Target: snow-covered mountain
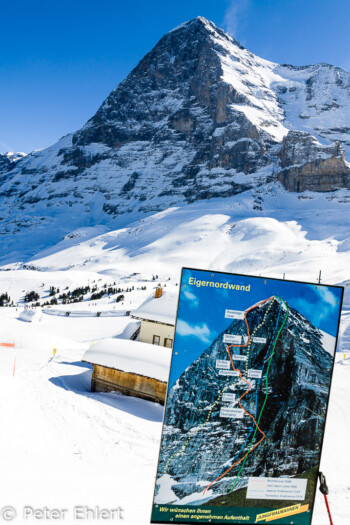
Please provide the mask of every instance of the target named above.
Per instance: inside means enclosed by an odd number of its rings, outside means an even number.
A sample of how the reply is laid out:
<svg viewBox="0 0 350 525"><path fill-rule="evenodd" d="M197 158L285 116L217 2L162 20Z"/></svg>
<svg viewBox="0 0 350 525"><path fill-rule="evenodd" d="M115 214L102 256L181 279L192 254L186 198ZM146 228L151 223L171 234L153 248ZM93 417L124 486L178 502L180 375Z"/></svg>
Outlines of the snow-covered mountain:
<svg viewBox="0 0 350 525"><path fill-rule="evenodd" d="M327 64L299 67L276 64L257 57L208 20L198 17L168 32L118 87L113 91L83 128L63 138L53 146L18 159L0 156L1 249L3 262L28 261L39 251L60 241L75 229L98 226L105 231L116 229L163 210L209 199L231 197L246 192L257 211L265 211L263 194L279 191L283 196L289 192L331 192L337 201L345 202L350 184L350 166L345 160L350 153L349 129L350 115L350 73Z"/></svg>

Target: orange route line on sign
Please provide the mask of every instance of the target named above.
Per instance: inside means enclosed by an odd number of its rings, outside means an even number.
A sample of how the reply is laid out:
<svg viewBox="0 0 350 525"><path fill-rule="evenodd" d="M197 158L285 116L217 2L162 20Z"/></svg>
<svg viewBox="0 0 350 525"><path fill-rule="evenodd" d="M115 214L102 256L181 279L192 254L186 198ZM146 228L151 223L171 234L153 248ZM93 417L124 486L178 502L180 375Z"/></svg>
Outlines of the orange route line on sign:
<svg viewBox="0 0 350 525"><path fill-rule="evenodd" d="M248 337L248 342L242 345L236 344L227 346L227 350L233 370L238 372L240 376L241 380L248 384L249 386L248 390L245 391L239 399L238 402L239 405L243 410L253 421L259 431L262 435L262 437L244 456L234 463L220 475L212 481L208 485L203 492L203 494L217 481L227 474L231 469L245 459L251 451L252 452L265 438L265 434L259 427L253 415L251 414L242 406L241 401L251 390L251 384L245 379L244 379L240 370L235 368L229 349L232 347L244 347L250 344L251 337L249 327L246 316L248 312L265 303L272 299L273 297L272 295L271 297L262 301L246 310L244 316L247 329Z"/></svg>

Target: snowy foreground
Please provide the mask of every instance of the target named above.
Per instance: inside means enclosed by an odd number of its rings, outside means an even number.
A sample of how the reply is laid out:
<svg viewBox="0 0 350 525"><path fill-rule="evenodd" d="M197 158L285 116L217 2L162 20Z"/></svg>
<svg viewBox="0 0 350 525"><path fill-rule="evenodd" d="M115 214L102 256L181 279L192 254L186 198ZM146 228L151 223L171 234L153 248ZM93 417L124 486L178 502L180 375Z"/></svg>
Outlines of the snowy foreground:
<svg viewBox="0 0 350 525"><path fill-rule="evenodd" d="M84 228L28 259L19 258L0 271L0 294L7 292L17 307L0 308L0 342L15 342L15 348L0 347L0 417L4 427L0 435L2 506L13 505L18 513L16 523L35 522L22 518L23 506L69 509L65 523L73 523L71 511L76 505L112 509L122 507L125 524L149 524L156 469L163 408L156 404L111 393L99 394L90 392L91 368L80 360L91 343L127 333L130 319L125 313L138 307L160 282L173 292L177 292L181 266L281 277L315 282L321 269L323 282L329 284L343 283L348 291L350 260L346 195L304 194L301 200L297 195L265 190L264 197L270 208L264 212L251 210L251 196L247 193L234 199L214 199L180 208L173 208L138 221L122 229L103 233L97 228ZM350 456L348 452L350 425L350 362L342 359L343 353L350 350L350 298L346 297L342 319L341 331L336 364L321 468L326 474L330 489L330 503L335 516L335 525L348 525L350 513ZM80 303L38 308L32 323L20 320L25 292L35 291L40 297L40 305L50 300L49 287L59 287L61 292L88 285L97 286L99 291L115 282L117 287L134 289L125 293L124 301L116 303L116 295L93 301L86 296ZM328 520L321 495L318 491L313 525L328 525ZM72 312L68 318L63 313L68 310ZM58 351L53 359L53 347Z"/></svg>
<svg viewBox="0 0 350 525"><path fill-rule="evenodd" d="M17 521L21 522L22 507L27 506L66 509L72 520L70 509L77 505L113 509L121 506L126 523L149 523L163 408L157 404L116 394L90 394L91 369L80 360L91 341L93 333L93 321L103 321L107 319L75 318L69 319L45 315L39 324L29 324L16 319L15 309L1 309L1 340L15 340L16 348L0 348L1 390L0 418L5 423L0 440L2 453L1 468L2 504L15 506L18 513ZM108 318L103 331L118 332L118 318ZM15 376L13 377L14 356L16 360ZM53 347L57 347L57 354L53 359Z"/></svg>
<svg viewBox="0 0 350 525"><path fill-rule="evenodd" d="M2 454L1 469L2 503L17 508L17 523L35 521L22 518L23 507L68 509L65 521L72 524L73 507L87 505L91 508L123 509L124 522L132 524L149 524L163 409L160 405L115 394L90 393L91 368L80 360L93 340L114 336L123 331L130 318L123 316L94 318L83 316L82 308L79 304L80 316L68 317L44 314L30 324L18 319L20 308L1 308L0 340L15 342L15 348L0 347L1 392L0 417L6 424L0 438ZM350 486L348 479L350 463L347 447L349 431L350 396L349 395L350 368L338 353L331 398L323 456L322 468L327 475L331 491L330 500L337 525L348 525ZM324 525L328 523L322 498L317 494L314 524ZM343 352L350 343L346 328L350 328L350 309L345 309L343 316ZM149 291L135 292L129 300L135 308ZM53 358L53 348L57 348L57 354ZM16 364L14 377L13 370L15 357ZM84 308L91 308L87 302Z"/></svg>

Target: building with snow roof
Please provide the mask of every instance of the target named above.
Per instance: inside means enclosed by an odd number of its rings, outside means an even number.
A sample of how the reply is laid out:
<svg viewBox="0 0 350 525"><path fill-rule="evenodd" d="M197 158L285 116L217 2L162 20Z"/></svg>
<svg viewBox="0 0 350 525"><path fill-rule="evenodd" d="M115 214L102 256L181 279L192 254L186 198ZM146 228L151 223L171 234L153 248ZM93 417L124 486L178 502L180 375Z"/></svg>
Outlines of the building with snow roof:
<svg viewBox="0 0 350 525"><path fill-rule="evenodd" d="M173 347L175 324L178 297L176 293L165 291L159 287L155 289L155 294L150 297L137 309L130 313L132 317L141 321L139 340L142 342L169 348Z"/></svg>
<svg viewBox="0 0 350 525"><path fill-rule="evenodd" d="M93 370L91 384L91 391L104 392L117 391L129 395L164 404L166 395L166 390L170 365L171 353L170 348L159 348L154 345L125 339L115 338L113 339L106 339L92 345L83 357L83 361L93 365Z"/></svg>

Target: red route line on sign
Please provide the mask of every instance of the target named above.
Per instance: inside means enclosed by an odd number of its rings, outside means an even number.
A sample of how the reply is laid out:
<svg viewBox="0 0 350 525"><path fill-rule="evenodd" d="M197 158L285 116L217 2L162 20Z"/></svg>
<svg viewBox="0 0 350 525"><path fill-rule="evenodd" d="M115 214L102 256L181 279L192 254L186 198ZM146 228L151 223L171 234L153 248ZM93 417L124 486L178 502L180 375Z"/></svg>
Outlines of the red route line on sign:
<svg viewBox="0 0 350 525"><path fill-rule="evenodd" d="M249 327L246 316L248 312L265 303L274 297L272 295L271 297L262 301L246 310L244 316L247 329L248 336L248 340L246 344L242 345L235 345L235 344L227 346L227 352L229 356L233 370L238 371L240 376L241 380L248 384L249 386L248 390L245 391L239 399L238 402L239 405L243 410L254 422L257 428L262 435L262 437L243 457L233 464L225 471L220 475L212 481L208 485L203 492L203 494L217 481L227 474L231 469L245 459L251 451L252 452L265 438L265 434L259 427L253 415L251 414L242 406L241 401L251 390L251 384L247 380L243 378L240 370L235 368L229 349L232 347L244 347L250 344L251 337L250 334Z"/></svg>

